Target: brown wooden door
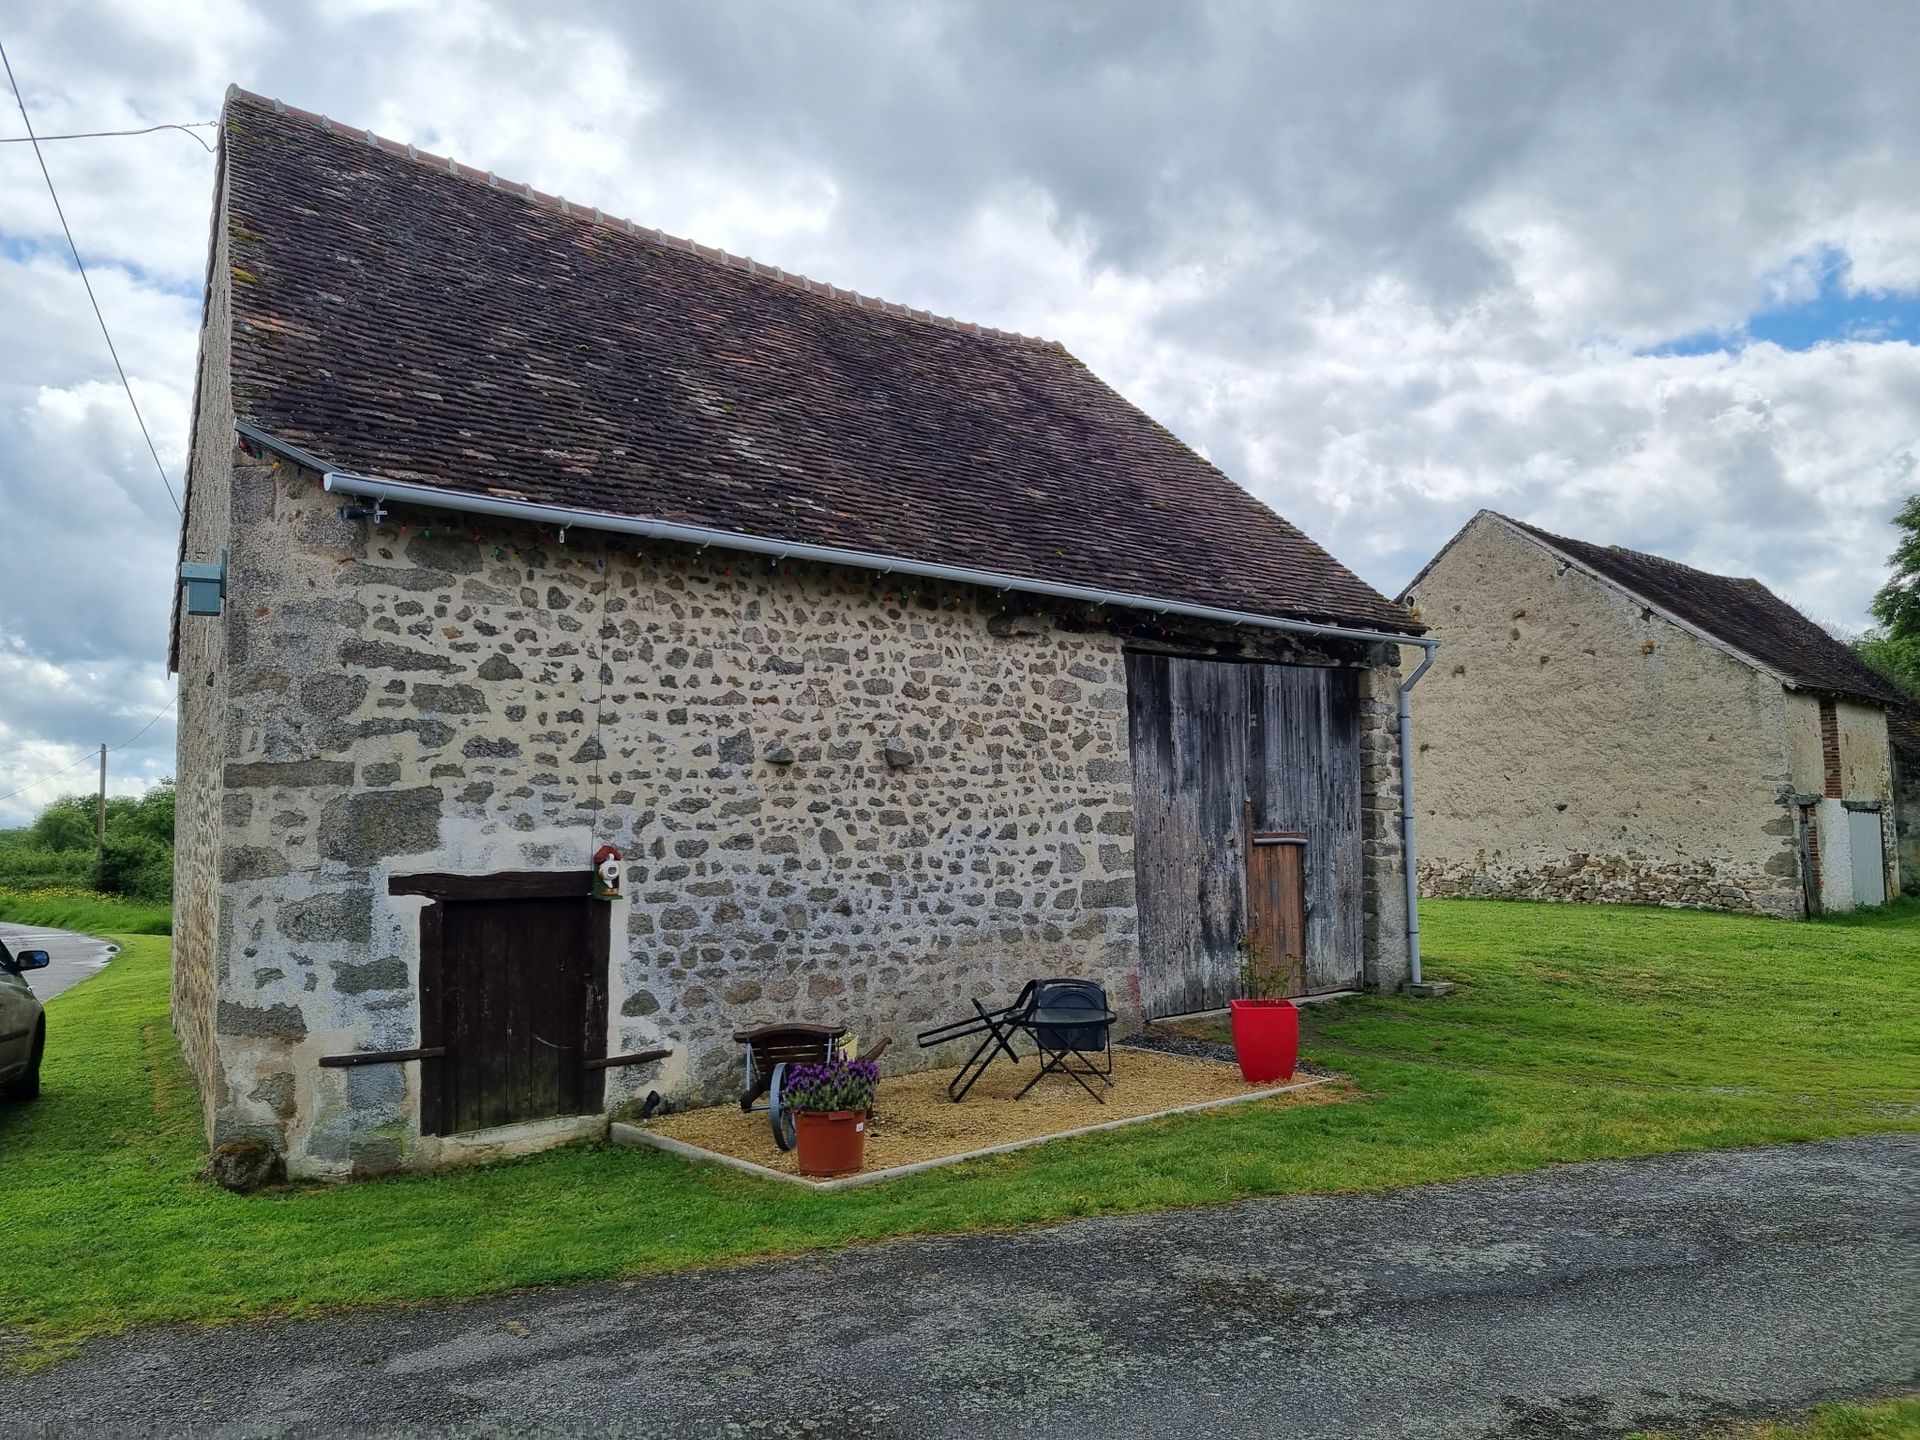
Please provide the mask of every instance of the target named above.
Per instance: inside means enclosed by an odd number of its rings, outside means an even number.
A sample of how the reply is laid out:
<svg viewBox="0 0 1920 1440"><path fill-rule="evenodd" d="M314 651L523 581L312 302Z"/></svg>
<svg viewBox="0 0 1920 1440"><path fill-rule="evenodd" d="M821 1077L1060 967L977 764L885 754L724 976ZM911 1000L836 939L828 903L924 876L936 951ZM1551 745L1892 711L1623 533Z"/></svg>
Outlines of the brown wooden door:
<svg viewBox="0 0 1920 1440"><path fill-rule="evenodd" d="M1247 851L1247 949L1251 968L1270 983L1261 987L1266 993L1291 997L1307 993L1304 865L1306 858L1305 836L1255 833Z"/></svg>
<svg viewBox="0 0 1920 1440"><path fill-rule="evenodd" d="M393 878L392 893L430 896L420 919L421 1043L445 1048L444 1057L422 1061L422 1131L428 1134L455 1134L550 1117L597 1113L604 1104L604 1073L585 1062L605 1057L609 906L590 897L588 873L506 873L488 876L425 875Z"/></svg>

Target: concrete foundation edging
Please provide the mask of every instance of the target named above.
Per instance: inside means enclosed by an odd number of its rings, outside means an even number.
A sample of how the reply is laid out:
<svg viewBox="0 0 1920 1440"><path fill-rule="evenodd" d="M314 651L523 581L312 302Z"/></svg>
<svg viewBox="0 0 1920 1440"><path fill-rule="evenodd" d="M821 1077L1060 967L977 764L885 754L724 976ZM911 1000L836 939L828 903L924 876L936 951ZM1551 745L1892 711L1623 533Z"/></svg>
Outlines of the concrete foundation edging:
<svg viewBox="0 0 1920 1440"><path fill-rule="evenodd" d="M1308 1076L1289 1083L1244 1094L1212 1099L1137 1116L1132 1116L935 1158L834 1179L816 1181L682 1141L626 1122L613 1122L608 1136L612 1144L641 1148L654 1148L687 1160L715 1163L757 1176L794 1184L818 1191L833 1191L867 1186L979 1158L1008 1153L1054 1141L1114 1130L1172 1116L1238 1105L1328 1083L1332 1077Z"/></svg>

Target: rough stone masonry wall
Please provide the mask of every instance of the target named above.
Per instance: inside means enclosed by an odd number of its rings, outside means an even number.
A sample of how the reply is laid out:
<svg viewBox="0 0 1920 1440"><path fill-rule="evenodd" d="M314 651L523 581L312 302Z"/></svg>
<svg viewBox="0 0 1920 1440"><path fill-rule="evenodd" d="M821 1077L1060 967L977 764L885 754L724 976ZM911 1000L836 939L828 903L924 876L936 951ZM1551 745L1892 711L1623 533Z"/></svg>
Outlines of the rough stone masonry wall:
<svg viewBox="0 0 1920 1440"><path fill-rule="evenodd" d="M1909 728L1903 728L1893 749L1895 838L1898 876L1901 889L1907 893L1920 894L1920 735Z"/></svg>
<svg viewBox="0 0 1920 1440"><path fill-rule="evenodd" d="M177 616L178 647L173 660L178 673L176 827L171 986L171 1019L185 1059L198 1083L209 1134L226 1097L214 1036L221 830L220 747L227 696L225 622ZM203 321L183 558L211 562L229 545L233 418L229 374L229 290L223 192L215 217L208 298Z"/></svg>
<svg viewBox="0 0 1920 1440"><path fill-rule="evenodd" d="M1394 992L1410 975L1402 838L1398 698L1402 672L1390 652L1379 656L1381 663L1360 673L1363 854L1366 866L1362 895L1366 982L1373 989Z"/></svg>
<svg viewBox="0 0 1920 1440"><path fill-rule="evenodd" d="M1665 621L1491 517L1481 517L1437 563L1411 598L1442 643L1435 666L1417 690L1415 780L1422 893L1669 904L1734 909L1783 916L1799 914L1799 883L1783 699L1780 684Z"/></svg>
<svg viewBox="0 0 1920 1440"><path fill-rule="evenodd" d="M449 1158L448 1143L418 1136L417 1065L320 1070L319 1055L418 1044L417 913L424 901L386 893L394 873L584 868L595 840L619 844L629 858L628 897L612 910L611 1050L677 1046L676 1060L648 1073L612 1072L609 1101L655 1086L682 1099L721 1096L734 1081L733 1027L773 1016L845 1021L867 1036L893 1035L899 1062L916 1063L913 1030L1043 973L1096 975L1125 1010L1137 1003L1130 791L1121 641L1106 632L993 635L994 597L830 569L780 568L732 555L617 549L576 530L563 547L528 530L474 531L428 515L378 529L341 519L311 473L243 470L236 485L234 593L227 615L231 698L224 731L219 1037L225 1069L219 1131L272 1138L300 1173L358 1173Z"/></svg>

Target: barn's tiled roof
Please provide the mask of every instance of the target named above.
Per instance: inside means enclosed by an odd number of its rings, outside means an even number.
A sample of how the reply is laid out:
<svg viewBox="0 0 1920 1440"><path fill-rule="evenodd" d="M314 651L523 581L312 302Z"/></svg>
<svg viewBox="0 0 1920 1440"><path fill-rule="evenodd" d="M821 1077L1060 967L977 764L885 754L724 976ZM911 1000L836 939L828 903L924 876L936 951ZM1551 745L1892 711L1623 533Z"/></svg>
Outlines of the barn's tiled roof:
<svg viewBox="0 0 1920 1440"><path fill-rule="evenodd" d="M1646 553L1570 539L1506 517L1500 517L1625 590L1776 672L1797 687L1828 694L1892 704L1900 698L1887 682L1857 657L1851 648L1772 593L1756 579L1720 576Z"/></svg>
<svg viewBox="0 0 1920 1440"><path fill-rule="evenodd" d="M233 305L233 379L236 416L345 470L549 505L646 518L1261 614L1418 632L1419 623L1113 391L1058 345L913 312L650 231L255 96L231 91L225 129Z"/></svg>

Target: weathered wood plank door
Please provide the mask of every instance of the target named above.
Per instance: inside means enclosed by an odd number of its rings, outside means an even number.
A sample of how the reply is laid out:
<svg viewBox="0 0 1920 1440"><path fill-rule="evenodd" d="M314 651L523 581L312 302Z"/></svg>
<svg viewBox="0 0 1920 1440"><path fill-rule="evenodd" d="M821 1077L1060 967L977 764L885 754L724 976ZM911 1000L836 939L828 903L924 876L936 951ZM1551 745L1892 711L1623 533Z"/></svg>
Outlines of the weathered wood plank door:
<svg viewBox="0 0 1920 1440"><path fill-rule="evenodd" d="M1302 862L1306 937L1304 995L1361 988L1363 965L1363 852L1360 804L1358 673L1352 670L1262 664L1250 667L1247 799L1252 808L1252 829L1304 835Z"/></svg>
<svg viewBox="0 0 1920 1440"><path fill-rule="evenodd" d="M424 1045L445 1047L445 1057L422 1063L422 1133L456 1134L532 1120L597 1112L603 1106L604 1074L585 1065L605 1055L608 906L589 898L585 871L578 876L415 877L415 882L448 881L437 893L422 883L394 882L436 896L421 920L422 1037Z"/></svg>
<svg viewBox="0 0 1920 1440"><path fill-rule="evenodd" d="M1250 898L1250 887L1296 886L1301 932L1300 994L1359 987L1363 970L1358 678L1353 670L1228 662L1130 652L1128 663L1130 737L1135 793L1135 868L1140 927L1142 1001L1148 1015L1170 1015L1219 1008L1240 991L1241 946L1262 897ZM1302 837L1294 858L1267 861L1252 854L1251 835L1277 832Z"/></svg>
<svg viewBox="0 0 1920 1440"><path fill-rule="evenodd" d="M1268 981L1273 994L1290 997L1306 994L1306 939L1303 874L1304 836L1255 833L1247 855L1247 958L1254 971Z"/></svg>
<svg viewBox="0 0 1920 1440"><path fill-rule="evenodd" d="M1218 1008L1235 992L1245 912L1244 822L1246 757L1246 666L1172 659L1158 655L1128 654L1130 741L1135 789L1135 874L1140 926L1142 1000L1150 1017Z"/></svg>

